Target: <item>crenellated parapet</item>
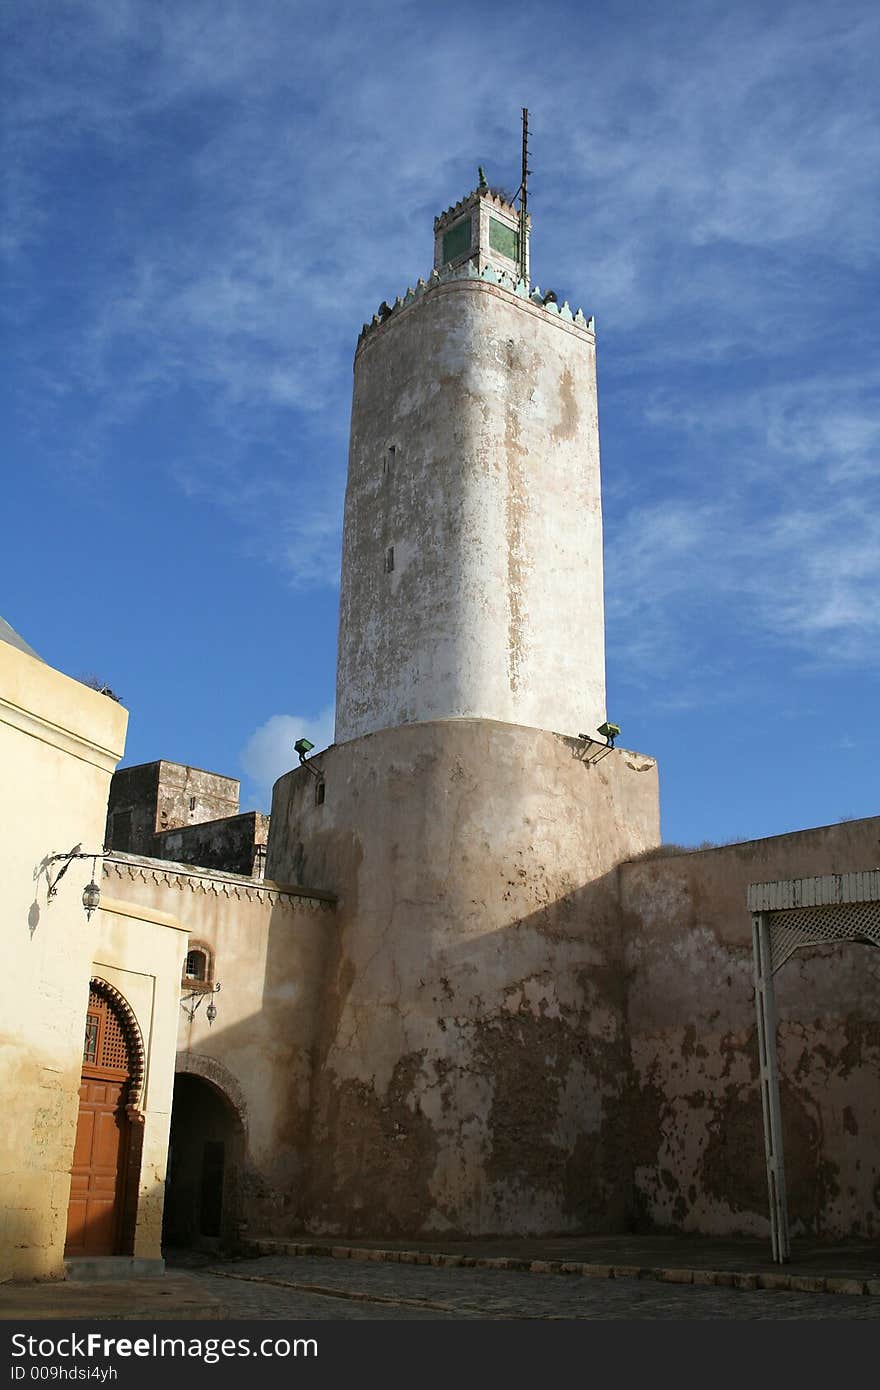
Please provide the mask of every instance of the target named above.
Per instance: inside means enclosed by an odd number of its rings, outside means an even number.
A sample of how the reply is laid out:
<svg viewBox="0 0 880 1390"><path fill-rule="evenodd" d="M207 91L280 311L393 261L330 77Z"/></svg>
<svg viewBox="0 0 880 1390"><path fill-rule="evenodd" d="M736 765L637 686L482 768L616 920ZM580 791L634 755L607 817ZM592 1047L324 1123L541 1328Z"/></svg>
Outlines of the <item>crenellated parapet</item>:
<svg viewBox="0 0 880 1390"><path fill-rule="evenodd" d="M594 316L586 317L580 308L573 310L566 300L559 304L552 293L542 292L539 286L530 287L528 282L493 266L486 266L481 270L471 261L462 264L446 266L439 270L435 269L427 279L419 279L414 287L409 288L390 305L384 300L370 322L364 324L358 339L359 346L372 332L438 286L454 281L471 280L495 285L542 309L547 313L595 334ZM463 205L459 204L437 219L437 224L456 213Z"/></svg>
<svg viewBox="0 0 880 1390"><path fill-rule="evenodd" d="M477 200L493 205L501 212L518 219L519 213L515 206L497 191L489 188L477 188L435 218L434 223L434 233L444 230L455 222L469 210Z"/></svg>

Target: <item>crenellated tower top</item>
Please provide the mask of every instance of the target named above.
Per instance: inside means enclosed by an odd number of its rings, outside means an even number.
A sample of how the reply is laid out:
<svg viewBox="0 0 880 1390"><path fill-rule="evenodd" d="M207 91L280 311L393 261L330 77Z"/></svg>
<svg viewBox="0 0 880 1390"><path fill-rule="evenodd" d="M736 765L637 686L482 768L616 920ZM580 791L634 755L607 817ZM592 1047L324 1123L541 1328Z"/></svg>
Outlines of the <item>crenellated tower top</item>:
<svg viewBox="0 0 880 1390"><path fill-rule="evenodd" d="M521 231L521 214L501 190L493 189L483 180L481 171L480 186L435 219L434 269L439 272L446 268L456 268L470 261L479 272L489 266L519 279L522 266L520 241ZM530 221L526 218L525 278L528 282Z"/></svg>
<svg viewBox="0 0 880 1390"><path fill-rule="evenodd" d="M466 719L491 721L576 735L605 721L602 537L594 324L550 291L544 294L523 275L517 239L525 220L521 210L482 179L478 187L435 220L435 269L393 303L385 302L361 334L355 358L348 483L346 491L337 680L336 743L406 724Z"/></svg>

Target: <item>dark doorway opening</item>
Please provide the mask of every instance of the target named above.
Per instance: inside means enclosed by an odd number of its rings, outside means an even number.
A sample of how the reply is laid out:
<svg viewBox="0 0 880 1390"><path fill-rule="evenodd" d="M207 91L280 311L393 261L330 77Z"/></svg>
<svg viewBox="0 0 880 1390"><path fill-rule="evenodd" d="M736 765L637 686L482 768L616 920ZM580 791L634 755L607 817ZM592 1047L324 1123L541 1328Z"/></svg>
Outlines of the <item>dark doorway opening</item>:
<svg viewBox="0 0 880 1390"><path fill-rule="evenodd" d="M240 1178L243 1153L243 1130L238 1114L228 1099L212 1083L192 1074L178 1074L175 1080L163 1222L163 1247L206 1250L235 1248L240 1214Z"/></svg>

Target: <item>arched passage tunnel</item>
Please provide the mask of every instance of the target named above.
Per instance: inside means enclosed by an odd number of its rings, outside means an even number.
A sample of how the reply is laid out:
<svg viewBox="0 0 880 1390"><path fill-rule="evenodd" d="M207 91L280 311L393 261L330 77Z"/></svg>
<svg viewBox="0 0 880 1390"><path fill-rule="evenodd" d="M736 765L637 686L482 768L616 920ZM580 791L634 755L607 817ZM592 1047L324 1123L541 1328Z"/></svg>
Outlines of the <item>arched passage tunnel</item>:
<svg viewBox="0 0 880 1390"><path fill-rule="evenodd" d="M244 1125L232 1102L216 1085L200 1076L179 1072L175 1077L163 1221L163 1248L204 1250L231 1249L237 1244L241 1209L241 1187L244 1153Z"/></svg>

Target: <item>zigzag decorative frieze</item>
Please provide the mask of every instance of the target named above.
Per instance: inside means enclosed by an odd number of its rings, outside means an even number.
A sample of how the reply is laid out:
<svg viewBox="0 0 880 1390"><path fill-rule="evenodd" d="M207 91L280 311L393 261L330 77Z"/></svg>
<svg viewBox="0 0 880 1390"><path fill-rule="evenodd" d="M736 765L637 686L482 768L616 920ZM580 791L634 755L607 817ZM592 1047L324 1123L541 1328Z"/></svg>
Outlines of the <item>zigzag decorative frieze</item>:
<svg viewBox="0 0 880 1390"><path fill-rule="evenodd" d="M438 285L458 280L477 280L496 285L550 313L595 334L595 321L593 316L587 318L579 307L575 312L565 300L561 305L552 300L546 300L537 284L531 290L527 281L488 265L481 272L471 261L461 265L432 271L427 280L420 278L415 287L407 289L404 295L396 297L393 306L384 301L370 322L364 324L358 339L359 345L372 331L381 326L402 309L406 308Z"/></svg>
<svg viewBox="0 0 880 1390"><path fill-rule="evenodd" d="M435 218L434 223L435 233L448 223L458 218L468 208L472 205L475 198L488 202L510 214L518 216L518 211L514 205L497 193L485 188L477 188Z"/></svg>
<svg viewBox="0 0 880 1390"><path fill-rule="evenodd" d="M291 909L301 906L332 911L334 907L333 899L267 888L256 882L243 881L239 883L212 875L209 871L179 872L172 868L162 869L149 863L108 858L104 860L103 871L105 875L115 874L117 878L188 890L193 893L222 897L231 900L268 903L273 906L280 905Z"/></svg>

